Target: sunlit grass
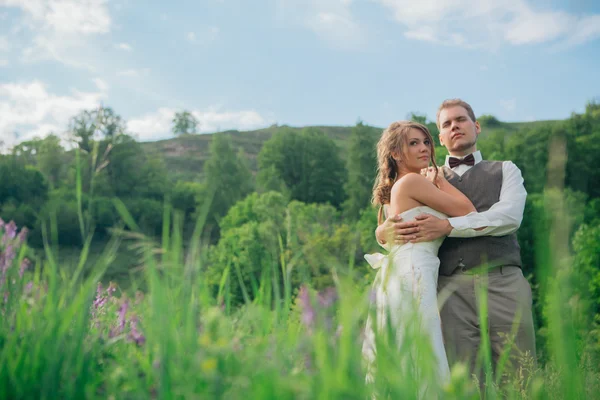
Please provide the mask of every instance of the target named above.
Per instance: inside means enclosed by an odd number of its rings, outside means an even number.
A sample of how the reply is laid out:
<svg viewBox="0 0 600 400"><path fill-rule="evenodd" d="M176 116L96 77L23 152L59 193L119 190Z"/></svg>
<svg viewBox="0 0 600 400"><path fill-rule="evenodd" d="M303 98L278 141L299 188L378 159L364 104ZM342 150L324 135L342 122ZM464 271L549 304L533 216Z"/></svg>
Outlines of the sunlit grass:
<svg viewBox="0 0 600 400"><path fill-rule="evenodd" d="M52 241L53 227L45 227L45 255L33 260L22 275L20 269L29 254L26 243L19 243L9 264L3 265L0 304L0 399L164 398L233 399L366 399L376 394L378 398L403 399L417 398L427 388L426 398L462 399L491 398L528 399L555 399L600 398L600 378L593 353L585 346L592 325L586 326L585 310L573 303L578 293L576 272L569 268L568 223L560 191L550 183L547 195L548 228L541 230L536 241L542 265L536 265L545 306L545 322L549 335L545 351L547 363L538 365L522 354L524 371L513 377L493 376L488 346L483 345L479 360L486 374L484 383L475 381L463 364L451 365L451 381L445 384L435 379L435 361L427 339L414 324L410 324L401 347L396 346L394 330L378 333L375 383L365 384L366 368L361 349L366 318L371 313L369 288L364 288L353 279L353 271L366 266L339 263L331 266L334 285L329 291L318 293L306 282L300 291L290 283L294 265L283 254L283 245L273 251L280 255L252 287L246 287L238 275L243 265L227 266L217 288L206 280L206 246L201 236L210 198L205 204L189 242L183 239L183 216L165 203L162 236L156 240L144 236L121 201L114 202L125 224L112 230L114 236L100 255L89 256L93 230L89 216L80 216L84 246L74 271L62 269ZM97 286L114 261L120 245L134 250L142 266L140 281L134 281L128 291ZM229 284L237 279L245 293L242 307L231 306ZM485 279L480 287L481 326L487 326ZM561 159L550 158L554 171L564 169ZM4 230L2 254L7 255L8 235ZM409 360L415 354L419 354L417 369ZM504 357L500 364L501 371L507 361ZM83 185L78 185L79 199Z"/></svg>

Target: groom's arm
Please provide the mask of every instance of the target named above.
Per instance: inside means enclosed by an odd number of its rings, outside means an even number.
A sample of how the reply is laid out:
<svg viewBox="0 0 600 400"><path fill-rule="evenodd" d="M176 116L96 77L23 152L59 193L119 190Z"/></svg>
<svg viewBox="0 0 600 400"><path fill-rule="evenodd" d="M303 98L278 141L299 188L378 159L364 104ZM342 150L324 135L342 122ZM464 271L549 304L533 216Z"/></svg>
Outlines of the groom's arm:
<svg viewBox="0 0 600 400"><path fill-rule="evenodd" d="M503 180L498 203L497 201L489 210L478 213L471 213L463 217L448 218L448 221L453 228L449 235L451 237L496 236L502 236L516 232L520 226L522 221L527 194L521 172L517 166L511 161L505 161L503 164Z"/></svg>
<svg viewBox="0 0 600 400"><path fill-rule="evenodd" d="M499 199L489 210L482 212L474 212L462 217L455 217L444 220L428 215L419 216L419 231L415 242L431 240L436 239L445 235L452 237L499 236L503 236L517 231L522 221L527 194L524 186L521 172L515 164L506 160L503 164L503 181Z"/></svg>

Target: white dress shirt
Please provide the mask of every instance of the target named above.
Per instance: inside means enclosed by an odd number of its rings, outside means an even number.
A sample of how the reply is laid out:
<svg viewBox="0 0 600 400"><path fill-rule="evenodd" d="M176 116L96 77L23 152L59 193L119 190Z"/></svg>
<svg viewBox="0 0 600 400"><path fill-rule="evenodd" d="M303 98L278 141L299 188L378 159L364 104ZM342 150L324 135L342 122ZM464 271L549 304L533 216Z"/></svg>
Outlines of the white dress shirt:
<svg viewBox="0 0 600 400"><path fill-rule="evenodd" d="M453 229L448 237L499 236L503 236L517 231L522 221L527 194L521 172L517 166L511 161L503 161L502 168L503 175L499 201L488 210L483 212L473 212L464 216L447 218ZM461 176L473 166L461 164L451 170ZM482 161L480 150L473 153L476 164ZM450 156L446 156L445 166L449 168L449 161ZM486 227L480 230L474 229Z"/></svg>

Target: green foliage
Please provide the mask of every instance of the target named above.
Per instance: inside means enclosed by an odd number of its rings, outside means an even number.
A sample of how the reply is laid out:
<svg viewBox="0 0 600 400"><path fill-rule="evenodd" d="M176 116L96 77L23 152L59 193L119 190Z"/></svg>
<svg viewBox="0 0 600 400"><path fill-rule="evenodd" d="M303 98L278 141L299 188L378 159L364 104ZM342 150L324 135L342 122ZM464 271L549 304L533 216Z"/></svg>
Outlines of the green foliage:
<svg viewBox="0 0 600 400"><path fill-rule="evenodd" d="M286 129L280 131L264 144L258 157L259 170L257 179L259 186L273 189L280 181L284 183L292 199L308 203L328 203L338 208L345 199L344 187L347 173L336 144L319 130L312 128L306 128L299 134L293 131Z"/></svg>
<svg viewBox="0 0 600 400"><path fill-rule="evenodd" d="M308 282L315 287L321 289L333 285L333 271L351 260L353 264L358 245L356 235L351 227L341 223L339 212L330 205L318 204L307 204L293 200L289 203L282 194L276 192L254 193L236 204L221 221L221 237L217 245L210 249L209 273L213 287L218 288L224 273L228 276L227 285L233 304L238 304L255 299L258 294L257 290L263 282L265 272L286 271L292 288L298 288L300 284ZM284 276L278 272L277 286L284 287ZM344 266L337 273L344 274L348 272Z"/></svg>
<svg viewBox="0 0 600 400"><path fill-rule="evenodd" d="M352 130L347 158L347 164L348 178L344 187L348 197L344 203L344 208L345 214L352 219L358 219L361 210L369 205L372 194L372 190L376 174L377 166L376 144L379 137L373 134L374 132L360 121Z"/></svg>
<svg viewBox="0 0 600 400"><path fill-rule="evenodd" d="M46 180L39 170L29 166L22 167L13 156L5 156L0 159L0 182L3 182L0 186L0 205L10 200L18 204L27 203L38 207L46 201L48 192L48 185Z"/></svg>
<svg viewBox="0 0 600 400"><path fill-rule="evenodd" d="M205 166L207 195L212 197L210 209L208 215L208 224L216 227L221 218L226 215L231 206L243 198L253 190L253 179L248 167L240 153L236 154L232 146L230 137L225 134L216 134L213 137L210 147L210 157ZM200 199L202 203L206 199Z"/></svg>
<svg viewBox="0 0 600 400"><path fill-rule="evenodd" d="M171 193L171 203L173 207L182 211L183 211L186 216L191 216L196 209L196 205L204 196L206 189L204 184L195 182L177 181L174 186Z"/></svg>
<svg viewBox="0 0 600 400"><path fill-rule="evenodd" d="M600 225L591 225L583 224L577 231L573 240L573 250L575 255L574 260L574 269L581 272L584 275L589 295L589 299L593 300L592 309L596 314L600 314Z"/></svg>
<svg viewBox="0 0 600 400"><path fill-rule="evenodd" d="M478 117L477 120L483 128L484 127L497 127L501 125L501 123L495 116L491 115L485 115L485 114Z"/></svg>
<svg viewBox="0 0 600 400"><path fill-rule="evenodd" d="M84 152L91 153L93 149L93 142L97 139L103 139L113 140L126 133L126 125L124 120L109 107L101 107L97 109L82 111L71 119L68 130L72 139Z"/></svg>
<svg viewBox="0 0 600 400"><path fill-rule="evenodd" d="M41 141L37 154L37 165L39 169L45 176L53 188L59 186L65 177L66 171L64 161L64 150L60 143L60 139L57 135L50 134Z"/></svg>
<svg viewBox="0 0 600 400"><path fill-rule="evenodd" d="M172 130L173 134L177 135L192 134L196 134L199 122L195 116L190 112L188 111L176 112L172 122L173 125Z"/></svg>
<svg viewBox="0 0 600 400"><path fill-rule="evenodd" d="M94 262L95 267L89 275L61 273L50 248L46 248L46 256L33 261L22 277L19 271L28 248L11 244L19 253L4 270L8 272L0 287L5 296L1 304L0 335L0 398L43 398L80 399L175 397L194 398L360 399L383 395L393 398L418 398L424 382L428 385L428 396L447 399L480 399L478 386L461 363L452 366L450 382L444 384L426 373L436 369L429 342L415 322L407 332L401 349L392 336L383 331L377 334L377 378L374 384L365 384L365 370L361 351L364 323L369 312L368 289L357 285L350 278L339 273L333 283L336 289L316 291L306 286L296 296L275 285L279 271L271 269L255 275L261 278L254 302L236 309L219 307L220 299L210 293L202 255L191 250L185 254L181 242L176 241L177 220L166 218L161 222L173 229L173 234L164 236L158 247L143 240L135 243L144 255L144 276L147 286L144 293L119 291L113 284L106 290L98 282L117 256L112 242ZM560 301L573 293L569 278L575 269L565 269L556 290L546 293L551 308L548 317L555 338L547 349L549 362L537 367L529 362L521 373L531 375L530 381L518 375L488 386L484 398L530 399L599 398L600 378L588 347L578 348L569 331L561 329L576 322L570 308L573 303ZM334 214L332 206L295 203L287 205L281 194L269 193L262 196L253 195L232 208L228 230L241 233L241 242L252 247L239 256L262 262L260 244L245 238L262 238L257 217L269 212L272 206L286 208L294 224L310 224ZM330 234L331 226L338 226L338 239L329 243L332 247L340 245L350 232L327 219L324 227L313 227L316 236ZM408 356L418 355L418 370L424 372L417 377L405 364L416 361ZM87 248L79 254L83 266L88 259ZM0 237L0 253L6 254L5 239ZM240 270L241 276L251 281L249 271ZM244 247L236 247L232 236L231 247L236 252ZM279 296L265 296L266 292L278 292ZM552 217L552 228L558 220Z"/></svg>
<svg viewBox="0 0 600 400"><path fill-rule="evenodd" d="M122 199L134 219L143 232L144 232L151 236L159 236L162 231L162 226L163 202L155 199L140 197L139 198L133 197L134 198Z"/></svg>
<svg viewBox="0 0 600 400"><path fill-rule="evenodd" d="M416 112L412 112L407 115L407 119L425 125L427 124L427 119L426 115L421 113Z"/></svg>
<svg viewBox="0 0 600 400"><path fill-rule="evenodd" d="M165 165L161 158L157 157L150 158L143 151L139 143L129 136L122 135L112 142L102 141L99 153L105 155L106 163L101 172L106 176L106 195L121 197L130 197L133 192L138 196L160 199L170 190L170 186Z"/></svg>

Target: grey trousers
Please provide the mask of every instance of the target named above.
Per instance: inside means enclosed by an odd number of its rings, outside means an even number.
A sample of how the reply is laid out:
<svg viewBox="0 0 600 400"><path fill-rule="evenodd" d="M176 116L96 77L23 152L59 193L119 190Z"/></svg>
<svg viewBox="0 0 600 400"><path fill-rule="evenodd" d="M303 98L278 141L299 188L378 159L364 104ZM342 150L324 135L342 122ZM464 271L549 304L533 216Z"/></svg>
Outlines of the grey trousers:
<svg viewBox="0 0 600 400"><path fill-rule="evenodd" d="M450 276L440 275L438 279L438 293L441 304L440 312L442 323L442 329L447 355L451 366L458 361L465 362L482 383L484 379L481 360L477 361L482 344L482 334L479 315L481 286L486 287L488 316L487 325L492 358L492 368L495 373L498 362L506 348L506 343L511 333L515 333L507 362L504 371L528 375L527 368L520 368L524 359L523 354L533 358L535 367L536 352L534 327L532 312L532 296L530 284L523 275L520 267L510 266L503 266L484 272L459 271Z"/></svg>

